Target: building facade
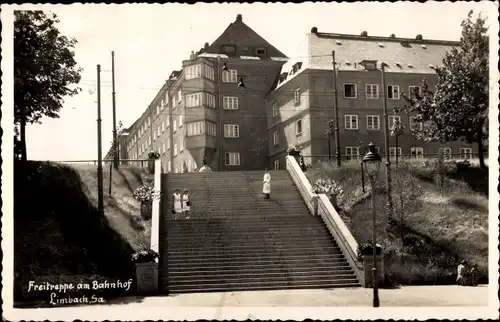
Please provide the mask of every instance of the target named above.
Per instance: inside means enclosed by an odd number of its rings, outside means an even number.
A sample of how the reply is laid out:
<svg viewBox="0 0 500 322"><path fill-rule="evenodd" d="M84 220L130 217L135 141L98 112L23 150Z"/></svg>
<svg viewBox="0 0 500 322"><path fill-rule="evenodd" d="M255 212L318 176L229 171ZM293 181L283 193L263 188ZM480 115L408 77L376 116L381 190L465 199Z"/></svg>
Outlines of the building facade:
<svg viewBox="0 0 500 322"><path fill-rule="evenodd" d="M364 32L360 35L321 33L314 27L306 37L303 56L292 61L244 23L239 14L236 19L212 44L208 43L182 63L182 69L172 73L141 117L126 131L120 141L121 158L146 159L151 151L159 152L165 172L187 172L197 170L204 159L216 171L276 169L283 168L286 151L292 145L301 150L308 164L335 154L335 139L324 134L329 122L334 116L333 105L336 97L339 119L340 149L342 158L360 158L369 142L376 144L384 156L384 120L383 111L384 95L389 117L389 127L397 119L406 127L396 150L395 137L390 137L390 154L408 155L417 158L442 152L468 158L476 151L473 146L460 142L453 142L442 145L415 140L408 127L421 126L411 116L395 111L404 105L402 95L419 91L424 77L431 89L435 86L436 78L434 67L440 65L445 52L459 43L449 41L425 40L420 34L414 39L391 37L373 37ZM336 92L334 86L332 51L335 51L336 73ZM385 85L383 89L381 63L385 64Z"/></svg>
<svg viewBox="0 0 500 322"><path fill-rule="evenodd" d="M436 156L440 153L454 157L471 157L476 151L475 146L458 141L441 144L436 142L430 143L415 139L410 132L411 127L423 125L415 121L414 117L399 110L404 106L403 93L410 95L420 90L424 78L432 91L435 87L436 79L435 67L440 65L446 51L459 44L451 41L425 40L420 34L414 39L391 37L370 37L365 31L360 35L350 35L323 33L318 32L317 28L312 28L306 39L306 57L301 60L293 61L289 71L281 74L278 86L267 98L269 155L269 166L277 169L283 165L287 147L294 146L301 150L307 164L326 159L331 155L335 159L335 137L326 135L329 120L334 119L334 103L336 95L341 159L357 159L366 152L367 145L372 142L378 147L380 155L384 156L384 117L383 113L384 95L388 113L389 129L397 119L404 125L403 135L399 136L397 147L395 137L389 136L389 153L393 159L396 153L408 158L422 158L426 156ZM334 91L333 55L331 51L335 51L336 73L336 91ZM382 86L382 72L381 64L385 65L385 87Z"/></svg>

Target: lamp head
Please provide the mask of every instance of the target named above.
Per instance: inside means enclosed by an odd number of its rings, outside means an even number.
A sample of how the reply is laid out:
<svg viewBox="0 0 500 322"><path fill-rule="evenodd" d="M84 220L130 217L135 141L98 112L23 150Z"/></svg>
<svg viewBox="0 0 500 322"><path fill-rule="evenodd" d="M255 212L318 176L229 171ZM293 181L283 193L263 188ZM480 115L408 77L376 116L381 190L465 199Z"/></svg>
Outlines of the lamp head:
<svg viewBox="0 0 500 322"><path fill-rule="evenodd" d="M365 155L362 160L365 170L370 177L370 178L374 178L378 173L379 169L380 169L381 159L380 155L376 152L376 146L372 143L371 142L368 146L369 151Z"/></svg>
<svg viewBox="0 0 500 322"><path fill-rule="evenodd" d="M246 86L243 81L243 79L244 78L240 77L240 82L239 80L238 87L241 88L245 88Z"/></svg>

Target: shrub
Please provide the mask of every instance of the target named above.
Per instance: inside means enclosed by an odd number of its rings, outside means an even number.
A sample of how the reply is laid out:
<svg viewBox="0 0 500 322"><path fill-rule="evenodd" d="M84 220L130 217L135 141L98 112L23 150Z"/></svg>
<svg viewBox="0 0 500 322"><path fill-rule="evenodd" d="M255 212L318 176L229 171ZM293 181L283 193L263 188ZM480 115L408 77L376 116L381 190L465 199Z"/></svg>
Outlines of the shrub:
<svg viewBox="0 0 500 322"><path fill-rule="evenodd" d="M152 263L156 262L156 259L159 258L159 254L153 250L151 249L146 249L138 252L132 255L132 262L136 264L139 263Z"/></svg>
<svg viewBox="0 0 500 322"><path fill-rule="evenodd" d="M135 199L143 203L149 202L160 198L161 194L161 192L148 185L144 185L135 190L135 191L133 195Z"/></svg>

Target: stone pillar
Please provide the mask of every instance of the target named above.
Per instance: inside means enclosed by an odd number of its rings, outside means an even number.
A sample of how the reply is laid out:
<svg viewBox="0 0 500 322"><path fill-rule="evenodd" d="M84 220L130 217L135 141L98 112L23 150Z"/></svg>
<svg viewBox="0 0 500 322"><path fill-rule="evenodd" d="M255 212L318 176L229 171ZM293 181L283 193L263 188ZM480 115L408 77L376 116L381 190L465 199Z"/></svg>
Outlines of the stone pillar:
<svg viewBox="0 0 500 322"><path fill-rule="evenodd" d="M363 255L364 277L364 282L365 288L371 288L373 287L372 278L373 259L373 255ZM385 274L384 267L383 258L381 255L377 255L377 268L378 286L381 287L384 283L384 278Z"/></svg>

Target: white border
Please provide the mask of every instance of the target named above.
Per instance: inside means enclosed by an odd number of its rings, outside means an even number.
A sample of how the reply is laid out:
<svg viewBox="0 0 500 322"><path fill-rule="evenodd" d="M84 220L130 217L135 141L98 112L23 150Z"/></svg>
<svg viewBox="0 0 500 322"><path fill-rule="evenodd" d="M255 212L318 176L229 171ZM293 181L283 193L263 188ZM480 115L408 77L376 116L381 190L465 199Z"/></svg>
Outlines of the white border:
<svg viewBox="0 0 500 322"><path fill-rule="evenodd" d="M1 125L4 132L1 153L3 161L2 168L2 196L3 200L2 211L2 249L4 253L2 279L3 316L9 320L72 320L76 319L87 320L135 320L178 319L182 320L201 319L282 319L301 320L306 318L321 319L376 319L381 318L390 319L464 319L497 318L498 314L498 247L498 167L493 165L498 161L498 72L496 59L490 59L490 133L489 150L490 172L490 192L489 205L490 209L489 230L489 262L490 266L489 307L474 308L440 307L427 308L423 307L398 307L373 309L369 307L201 307L176 307L146 306L138 304L103 306L96 306L38 309L13 309L12 291L13 287L13 219L12 215L13 199L13 160L11 152L13 148L11 136L13 129L12 121L13 117L13 93L12 82L13 72L12 37L13 9L35 7L35 5L2 5L1 17L3 26L2 33L2 116ZM493 3L489 20L491 24L490 31L490 58L496 58L498 53L498 24L493 23L496 19L497 7ZM60 5L36 5L37 8L46 8Z"/></svg>

